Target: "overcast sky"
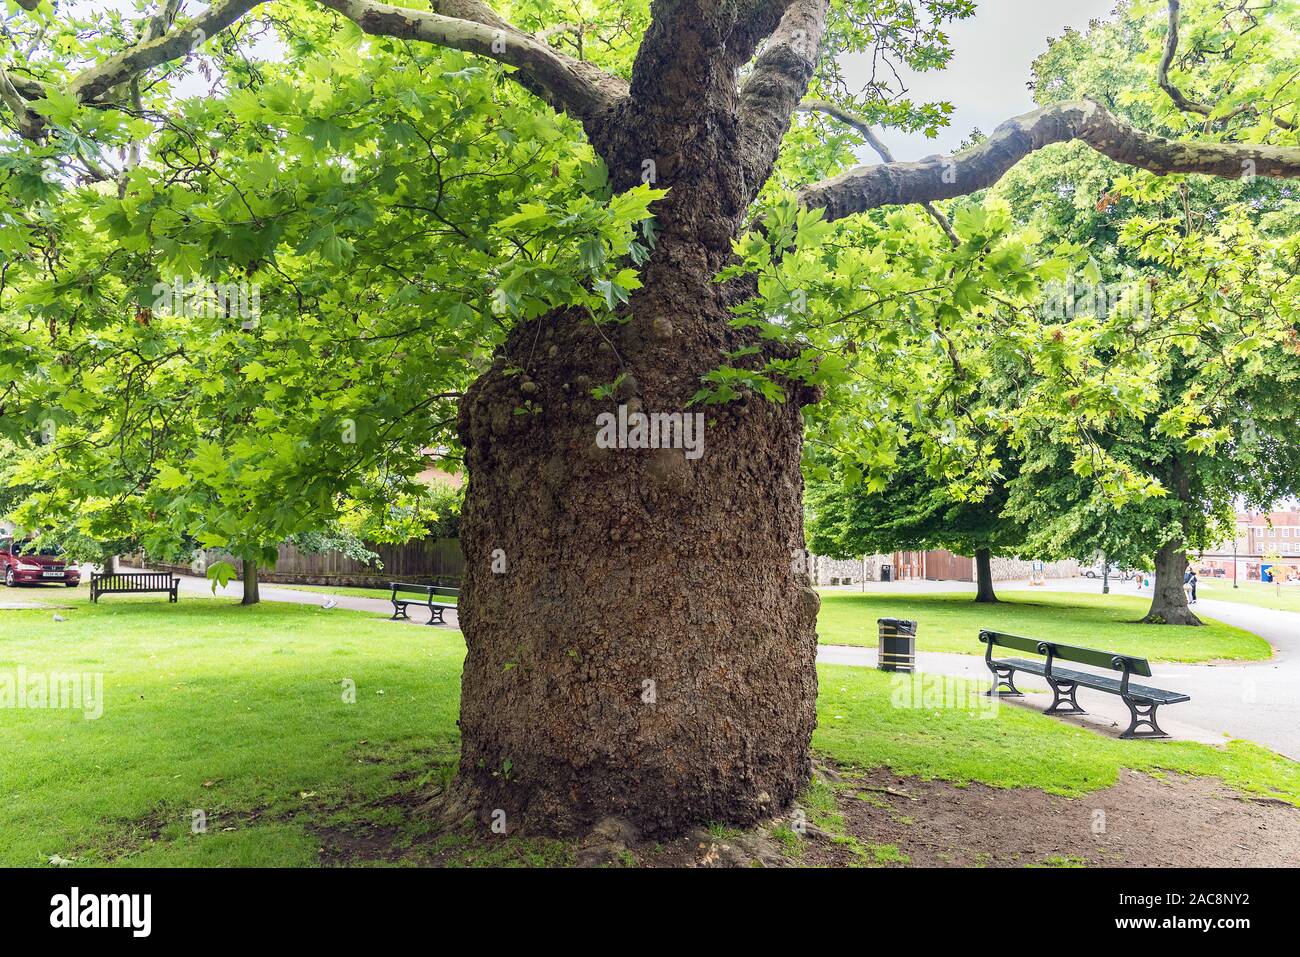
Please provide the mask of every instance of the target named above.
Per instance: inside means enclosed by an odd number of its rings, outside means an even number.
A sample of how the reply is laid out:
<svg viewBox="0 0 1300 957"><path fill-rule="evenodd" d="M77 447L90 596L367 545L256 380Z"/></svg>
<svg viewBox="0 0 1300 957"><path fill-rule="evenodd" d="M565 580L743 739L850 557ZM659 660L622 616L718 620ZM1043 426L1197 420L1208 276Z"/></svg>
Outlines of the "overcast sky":
<svg viewBox="0 0 1300 957"><path fill-rule="evenodd" d="M1108 17L1116 0L977 0L977 12L969 19L949 26L954 55L946 71L903 75L911 96L918 102L948 100L954 107L951 124L932 141L920 134L908 136L890 130L885 138L898 160L911 160L955 150L976 126L987 134L1004 120L1034 108L1027 86L1032 61L1046 49L1048 37L1059 36L1066 27L1084 28L1091 19ZM851 83L864 81L869 71L864 58L855 58L845 63ZM128 11L130 0L77 0L74 7L112 7ZM182 92L201 95L204 85L197 77L181 85ZM191 0L183 6L191 14L208 4ZM864 151L863 158L875 161L875 156ZM263 51L274 57L274 48Z"/></svg>
<svg viewBox="0 0 1300 957"><path fill-rule="evenodd" d="M941 72L903 75L913 99L919 102L947 100L955 106L950 125L933 141L919 134L910 136L889 130L885 138L898 160L912 160L936 153L951 153L976 127L988 134L1003 120L1035 108L1027 86L1032 61L1047 48L1047 37L1059 36L1067 26L1082 29L1093 19L1108 19L1116 0L978 0L974 17L954 24L948 29L954 54L947 69ZM850 80L864 79L868 68L849 62Z"/></svg>

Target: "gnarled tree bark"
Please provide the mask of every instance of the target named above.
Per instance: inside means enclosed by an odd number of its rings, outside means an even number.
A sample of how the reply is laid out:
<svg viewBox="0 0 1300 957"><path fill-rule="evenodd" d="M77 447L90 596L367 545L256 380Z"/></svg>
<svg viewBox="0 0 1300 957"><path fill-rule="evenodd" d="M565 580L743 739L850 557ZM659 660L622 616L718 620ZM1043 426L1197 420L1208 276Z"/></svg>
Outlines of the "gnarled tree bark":
<svg viewBox="0 0 1300 957"><path fill-rule="evenodd" d="M670 833L703 821L753 822L787 807L808 781L816 695L816 596L797 557L803 550L800 405L813 397L795 388L786 404L754 398L704 412L687 404L723 353L759 340L729 326L727 309L738 293L714 282L756 186L738 174L734 68L722 61L731 27L714 5L684 3L694 16L646 37L631 88L645 91L614 134L600 143L615 183L631 185L651 159L670 195L657 207L659 239L623 326L611 334L568 312L514 331L492 367L465 396L459 425L470 479L461 531L466 554L461 620L468 647L462 691L460 789L484 823L502 811L509 828L566 832L611 815L625 816L649 833ZM597 416L622 405L630 412L699 414L705 420L700 458L678 448L599 448ZM593 399L591 388L623 378L609 400ZM535 415L514 414L526 397L542 409Z"/></svg>
<svg viewBox="0 0 1300 957"><path fill-rule="evenodd" d="M461 527L466 560L460 618L468 647L462 692L460 786L472 788L477 815L486 823L500 810L511 829L569 832L609 815L624 815L646 832L669 833L701 821L753 822L788 805L808 781L816 688L814 626L819 602L792 556L802 547L799 403L775 405L754 398L708 415L701 458L690 460L682 449L606 449L597 447L597 415L621 405L646 412L681 411L717 351L743 341L724 332L702 273L670 279L671 263L650 272L644 292L632 301L633 322L611 347L583 317L562 313L512 337L492 370L474 385L463 406L460 428L471 479ZM595 401L589 387L624 374L625 388L613 400ZM525 394L542 407L537 415L513 414ZM504 368L525 361L528 379L507 375ZM635 354L634 339L651 337Z"/></svg>

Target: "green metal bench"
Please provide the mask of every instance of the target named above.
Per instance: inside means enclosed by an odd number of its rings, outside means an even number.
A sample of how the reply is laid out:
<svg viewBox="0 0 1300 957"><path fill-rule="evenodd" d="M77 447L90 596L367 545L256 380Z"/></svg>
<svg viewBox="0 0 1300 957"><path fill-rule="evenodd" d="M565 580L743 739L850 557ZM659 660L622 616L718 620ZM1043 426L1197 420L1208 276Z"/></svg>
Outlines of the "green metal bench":
<svg viewBox="0 0 1300 957"><path fill-rule="evenodd" d="M390 599L394 607L394 613L389 620L409 620L408 608L412 605L428 608L430 613L429 625L444 625L443 615L445 610L456 610L457 603L436 602L435 597L459 597L459 589L439 586L397 582L389 582L392 592ZM399 592L424 596L419 599L398 598Z"/></svg>
<svg viewBox="0 0 1300 957"><path fill-rule="evenodd" d="M1132 683L1131 675L1153 676L1148 661L1144 658L1038 640L985 630L980 633L979 640L986 644L985 663L993 674L993 685L987 694L993 696L1023 696L1013 683L1016 671L1037 675L1046 679L1054 694L1053 703L1043 712L1047 714L1085 714L1075 698L1078 687L1082 687L1117 695L1125 702L1130 714L1130 724L1120 738L1168 738L1155 721L1158 706L1189 701L1189 695ZM1106 676L1056 666L1058 659L1122 672L1120 680ZM994 645L1044 656L1044 661L1019 658L994 659L993 652Z"/></svg>

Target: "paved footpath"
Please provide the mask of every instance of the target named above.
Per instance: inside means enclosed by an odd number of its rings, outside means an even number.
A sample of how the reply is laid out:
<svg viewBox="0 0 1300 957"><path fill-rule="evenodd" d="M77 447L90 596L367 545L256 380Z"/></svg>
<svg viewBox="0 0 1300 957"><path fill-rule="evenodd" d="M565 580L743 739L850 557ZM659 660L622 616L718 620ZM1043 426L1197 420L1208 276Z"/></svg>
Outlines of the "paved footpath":
<svg viewBox="0 0 1300 957"><path fill-rule="evenodd" d="M1201 599L1194 608L1199 613L1259 635L1275 647L1274 657L1268 661L1212 664L1153 663L1152 685L1189 694L1191 701L1159 709L1159 724L1174 737L1220 744L1227 738L1249 739L1300 761L1300 614L1236 603ZM924 652L923 633L918 642L918 669L923 672L976 678L986 682L991 678L981 656ZM1080 688L1077 699L1091 714L1077 722L1117 734L1128 725L1128 711L1118 697ZM875 649L828 646L819 647L818 662L875 667ZM1044 694L1004 700L1040 710L1050 704L1049 690L1043 679L1017 674L1016 684L1024 690L1037 689ZM1101 592L1101 582L1085 579L1050 582L1047 590ZM955 582L907 583L912 591L973 591L973 585ZM999 583L1000 591L1032 591L1026 583ZM1112 594L1137 594L1132 588L1112 586ZM871 585L872 592L887 590L888 585Z"/></svg>
<svg viewBox="0 0 1300 957"><path fill-rule="evenodd" d="M388 619L393 614L393 606L387 598L372 598L296 590L291 586L260 583L259 595L264 600L323 606L329 597L337 602L337 607L374 613ZM179 576L180 580L179 590L183 593L212 597L212 584L205 578ZM243 594L242 583L232 579L225 588L217 588L217 597L240 599ZM410 611L411 623L422 625L427 621L428 612L413 607ZM446 610L444 614L444 627L459 628L456 611ZM404 624L400 621L393 624Z"/></svg>
<svg viewBox="0 0 1300 957"><path fill-rule="evenodd" d="M1152 684L1190 694L1192 701L1162 708L1157 716L1163 728L1176 738L1221 744L1226 738L1246 738L1300 761L1300 614L1228 602L1201 600L1196 607L1197 612L1262 636L1277 650L1270 661L1235 664L1155 664ZM1066 719L1116 735L1128 725L1128 711L1117 697L1080 688L1079 701L1090 713L1085 717ZM989 674L981 656L918 651L918 668L923 672L988 680ZM819 663L875 667L875 649L825 645L819 648ZM293 590L290 586L262 584L259 589L263 599L321 606L328 596L324 593ZM871 591L934 592L973 590L973 585L957 582L906 582L871 586ZM1032 676L1017 675L1017 685L1028 691L1042 691L1012 703L1041 710L1050 702L1046 682ZM388 600L335 595L339 607L373 613L387 618L393 611ZM1082 578L1048 583L1047 590L1100 592L1101 582ZM211 595L211 585L206 579L181 577L182 592ZM242 597L242 584L234 580L217 594L233 598ZM999 583L1001 590L1032 591L1026 583ZM446 613L446 627L458 628L456 612ZM1130 588L1117 585L1111 590L1116 594L1136 593ZM418 610L411 611L418 625L425 621Z"/></svg>

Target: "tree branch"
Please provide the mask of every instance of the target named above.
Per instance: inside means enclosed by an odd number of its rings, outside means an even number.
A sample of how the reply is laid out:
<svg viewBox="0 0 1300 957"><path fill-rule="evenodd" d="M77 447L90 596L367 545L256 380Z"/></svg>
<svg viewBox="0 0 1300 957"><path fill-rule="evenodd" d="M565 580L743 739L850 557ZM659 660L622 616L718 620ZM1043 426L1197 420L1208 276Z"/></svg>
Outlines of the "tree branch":
<svg viewBox="0 0 1300 957"><path fill-rule="evenodd" d="M559 109L588 122L627 96L626 83L593 65L562 53L542 40L517 29L480 0L436 0L432 13L365 0L319 0L323 5L346 16L369 34L428 42L484 56L518 68L523 84Z"/></svg>
<svg viewBox="0 0 1300 957"><path fill-rule="evenodd" d="M0 100L13 112L20 135L29 140L39 140L44 130L44 119L28 106L7 72L0 67Z"/></svg>
<svg viewBox="0 0 1300 957"><path fill-rule="evenodd" d="M866 119L829 101L813 99L802 102L797 109L802 112L823 112L850 126L860 133L884 163L895 163L895 158L891 151L878 137ZM947 217L931 201L923 201L921 205L940 227L954 248L961 246L961 241Z"/></svg>
<svg viewBox="0 0 1300 957"><path fill-rule="evenodd" d="M958 197L992 186L1021 159L1050 144L1079 140L1114 161L1162 175L1185 173L1211 175L1228 178L1250 175L1283 178L1300 178L1300 148L1253 144L1199 143L1171 140L1142 131L1116 118L1097 102L1086 100L1055 104L1012 119L1000 125L986 141L954 157L933 156L921 161L861 166L800 190L800 200L806 207L825 208L828 220L883 206L908 204Z"/></svg>
<svg viewBox="0 0 1300 957"><path fill-rule="evenodd" d="M318 0L321 4L349 18L368 34L423 41L478 54L517 68L516 80L558 108L587 122L628 95L626 84L591 64L569 57L533 36L518 30L481 0L434 0L432 13L364 0ZM110 91L155 67L182 57L211 37L225 29L266 0L216 0L202 13L155 39L151 28L142 42L82 72L69 83L67 91L83 103L93 104ZM29 100L45 94L39 83L26 82L20 93ZM4 102L22 119L16 108L22 101L5 94ZM20 89L11 82L4 94Z"/></svg>
<svg viewBox="0 0 1300 957"><path fill-rule="evenodd" d="M792 0L754 64L753 70L741 89L739 110L742 144L742 161L746 178L756 191L769 175L795 111L806 92L816 69L830 6L829 0Z"/></svg>
<svg viewBox="0 0 1300 957"><path fill-rule="evenodd" d="M92 102L122 83L154 67L181 57L210 37L224 30L264 0L219 0L210 5L207 10L176 29L156 39L138 44L84 71L69 84L68 91L83 103Z"/></svg>
<svg viewBox="0 0 1300 957"><path fill-rule="evenodd" d="M658 117L666 133L673 125L688 126L697 117L717 105L719 96L728 92L734 97L736 63L732 63L727 48L728 37L735 23L736 11L728 4L715 0L651 0L651 21L638 48L632 71L631 96L639 111Z"/></svg>
<svg viewBox="0 0 1300 957"><path fill-rule="evenodd" d="M1213 105L1189 99L1170 79L1168 72L1176 55L1179 43L1180 21L1180 0L1167 0L1168 16L1168 26L1165 48L1157 70L1157 82L1179 110L1209 118L1215 109ZM1258 113L1257 107L1249 104L1242 104L1218 119L1222 123L1244 113ZM1282 129L1291 130L1295 128L1293 124L1274 115L1271 120Z"/></svg>

